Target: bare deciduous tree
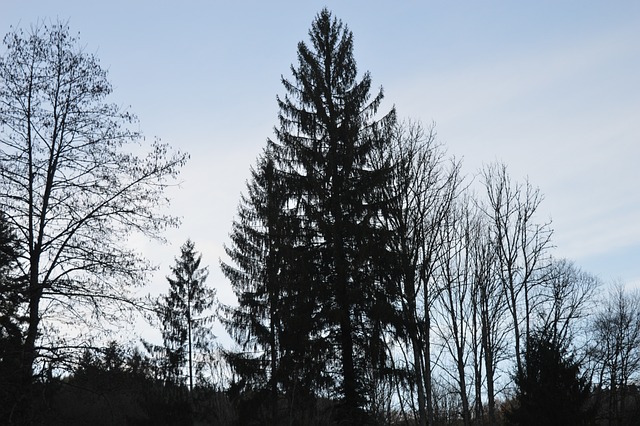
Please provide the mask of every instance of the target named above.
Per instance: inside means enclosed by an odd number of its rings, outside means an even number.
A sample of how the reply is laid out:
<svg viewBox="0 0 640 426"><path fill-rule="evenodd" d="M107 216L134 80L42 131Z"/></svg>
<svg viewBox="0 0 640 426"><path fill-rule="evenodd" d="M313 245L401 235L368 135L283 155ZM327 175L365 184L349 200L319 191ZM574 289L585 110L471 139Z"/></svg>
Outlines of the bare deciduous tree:
<svg viewBox="0 0 640 426"><path fill-rule="evenodd" d="M44 25L40 24L25 32L18 30L10 32L4 39L6 51L0 59L0 207L16 232L20 250L19 267L28 279L26 315L28 319L22 364L26 380L30 380L35 360L42 355L55 329L119 319L120 311L132 300L128 291L129 286L142 284L150 266L137 252L127 247L127 239L134 231L159 240L164 228L178 224L176 219L160 212L169 203L164 192L187 159L185 154L171 153L167 145L155 143L145 158L134 154L141 136L129 126L136 121L134 115L105 100L112 90L105 71L94 56L83 51L77 38L71 35L67 26L62 24Z"/></svg>
<svg viewBox="0 0 640 426"><path fill-rule="evenodd" d="M473 315L472 290L471 247L471 212L469 208L469 200L465 199L454 206L450 211L445 225L440 228L441 240L444 250L437 267L438 287L438 297L436 305L437 316L435 326L446 353L453 364L453 369L446 365L442 365L442 370L452 379L452 388L457 389L460 399L463 424L467 426L471 424L471 415L469 399L467 371L469 357L468 346L472 331L471 326Z"/></svg>
<svg viewBox="0 0 640 426"><path fill-rule="evenodd" d="M607 404L609 424L622 422L625 411L625 406L628 386L633 379L640 379L640 291L626 291L620 283L613 287L593 323L592 353L594 357L596 369L596 382L601 387L608 387L609 391Z"/></svg>
<svg viewBox="0 0 640 426"><path fill-rule="evenodd" d="M454 160L445 160L443 148L437 143L433 128L426 129L418 123L410 122L397 125L392 143L381 162L388 161L394 165L394 175L389 188L389 199L393 200L385 213L386 227L394 232L391 249L397 260L395 279L401 290L401 307L405 328L405 343L410 349L412 355L406 358L415 379L412 383L417 397L417 404L412 404L419 425L433 424L434 412L431 388L431 304L435 297L433 293L435 266L441 253L440 235L439 228L443 225L455 198L458 194L460 183L460 164Z"/></svg>
<svg viewBox="0 0 640 426"><path fill-rule="evenodd" d="M544 287L541 304L538 308L541 323L539 327L548 332L553 341L565 345L575 343L574 336L579 327L578 322L585 319L593 311L596 293L600 284L598 278L581 270L571 261L564 259L551 261L544 269L541 277Z"/></svg>
<svg viewBox="0 0 640 426"><path fill-rule="evenodd" d="M472 348L475 366L474 370L476 406L476 418L480 418L484 413L484 407L481 401L481 397L486 391L488 421L491 426L498 424L495 403L497 391L498 365L508 357L506 352L508 335L510 330L508 323L508 310L505 304L505 295L500 281L496 274L497 265L494 247L486 217L478 213L471 222L469 239L471 257L467 265L471 269L472 283L472 327L474 339ZM483 211L476 207L476 213ZM486 389L483 393L482 389L483 384Z"/></svg>
<svg viewBox="0 0 640 426"><path fill-rule="evenodd" d="M515 359L518 372L522 372L523 360L522 340L530 335L532 314L540 282L538 273L545 263L552 232L549 221L541 224L536 222L536 214L542 200L542 196L537 188L533 187L528 181L523 184L512 182L505 165L495 164L485 168L483 172L483 181L486 191L487 200L486 213L489 218L498 266L497 272L506 295L506 303L512 319Z"/></svg>

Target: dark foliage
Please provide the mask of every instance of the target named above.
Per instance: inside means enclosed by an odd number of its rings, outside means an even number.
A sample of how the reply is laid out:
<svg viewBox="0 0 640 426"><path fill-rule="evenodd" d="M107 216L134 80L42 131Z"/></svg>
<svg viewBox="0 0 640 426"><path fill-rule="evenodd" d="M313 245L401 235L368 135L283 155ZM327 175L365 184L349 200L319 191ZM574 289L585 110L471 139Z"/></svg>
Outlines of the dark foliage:
<svg viewBox="0 0 640 426"><path fill-rule="evenodd" d="M514 379L516 386L516 397L511 407L507 409L506 416L507 424L523 426L534 425L556 425L561 426L594 424L595 414L593 406L590 402L590 383L587 377L581 375L580 366L560 343L551 337L550 333L543 331L531 335L527 343L527 350L525 354L525 365L521 374L516 374Z"/></svg>
<svg viewBox="0 0 640 426"><path fill-rule="evenodd" d="M71 374L63 378L53 378L33 385L38 397L31 400L29 408L29 416L24 422L15 424L76 425L122 425L151 426L159 425L174 426L191 425L195 423L229 425L232 420L232 410L225 395L210 388L197 386L190 395L186 386L175 385L155 377L156 369L152 361L137 350L127 351L112 342L108 347L100 350L86 350L77 366Z"/></svg>
<svg viewBox="0 0 640 426"><path fill-rule="evenodd" d="M270 372L264 379L270 384L272 417L278 417L278 392L283 392L292 408L303 411L322 394L339 395L342 401L337 411L339 418L358 423L365 421L363 411L372 385L367 382L372 372L384 367L386 350L383 340L384 330L394 317L395 288L384 279L389 233L378 221L387 202L382 189L390 178L391 166L373 161L388 140L395 117L395 110L378 120L376 115L383 96L381 90L371 98L371 78L366 72L359 81L353 53L353 36L346 26L324 8L313 22L309 33L311 44L298 43L298 66L291 66L292 80L282 79L286 95L278 100L280 111L275 141L271 141L253 174L247 197L243 198L232 236L233 245L227 251L236 266L223 265L223 271L231 281L241 308L229 310L226 316L228 328L245 350L261 353L257 358L244 355L230 358L239 374L248 373L252 364L257 372ZM255 380L255 375L245 375L239 384Z"/></svg>
<svg viewBox="0 0 640 426"><path fill-rule="evenodd" d="M158 304L158 315L162 325L162 332L166 362L164 366L167 379L174 384L182 384L187 382L183 379L188 379L189 389L193 389L194 376L201 370L201 354L212 347L214 337L210 331L210 326L213 319L212 315L206 315L206 311L212 308L215 302L215 291L205 285L208 274L207 267L200 267L202 255L195 250L195 245L191 240L187 240L181 248L181 256L175 259L175 264L171 269L173 274L167 278L170 286L168 294L160 297Z"/></svg>
<svg viewBox="0 0 640 426"><path fill-rule="evenodd" d="M24 323L24 318L20 315L19 308L24 299L24 279L16 274L16 258L18 250L14 233L4 215L0 213L0 423L10 423L23 415L22 408L26 390L20 376L21 357L23 348L23 336L21 327Z"/></svg>

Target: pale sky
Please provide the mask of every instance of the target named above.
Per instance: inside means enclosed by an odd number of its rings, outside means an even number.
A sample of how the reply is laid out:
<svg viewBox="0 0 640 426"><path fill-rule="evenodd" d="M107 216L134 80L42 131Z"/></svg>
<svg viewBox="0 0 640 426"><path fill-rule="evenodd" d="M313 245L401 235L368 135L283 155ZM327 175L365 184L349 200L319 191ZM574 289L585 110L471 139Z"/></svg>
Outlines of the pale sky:
<svg viewBox="0 0 640 426"><path fill-rule="evenodd" d="M222 302L231 303L234 297L218 266L249 171L277 122L276 95L284 93L279 76L289 76L290 65L296 61L296 43L308 40L308 29L317 12L325 5L354 32L355 54L360 72L370 70L375 87L384 86L383 112L396 105L399 117L435 123L439 141L445 144L450 154L463 159L464 172L472 177L482 165L498 160L506 163L514 180L526 178L544 194L540 220L552 219L554 255L574 260L579 266L608 282L621 281L640 288L640 2L634 1L360 1L149 1L115 0L101 2L60 0L56 1L0 0L0 33L5 34L11 25L26 27L41 20L68 21L72 32L78 32L87 52L96 52L115 89L110 101L130 107L140 117L140 128L149 141L155 136L192 155L181 176L182 186L172 191L172 213L183 217L183 226L166 234L170 245L140 244L142 251L161 267L145 292L165 292L168 270L182 243L190 236L211 271L208 283L217 289Z"/></svg>

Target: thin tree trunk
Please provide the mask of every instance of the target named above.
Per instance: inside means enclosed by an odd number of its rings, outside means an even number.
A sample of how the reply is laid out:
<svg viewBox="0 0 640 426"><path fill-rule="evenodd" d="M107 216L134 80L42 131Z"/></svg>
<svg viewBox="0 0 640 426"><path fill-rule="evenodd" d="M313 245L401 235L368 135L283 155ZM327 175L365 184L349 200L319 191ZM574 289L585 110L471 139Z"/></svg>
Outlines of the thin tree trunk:
<svg viewBox="0 0 640 426"><path fill-rule="evenodd" d="M495 405L494 374L494 348L492 347L489 327L488 314L487 312L483 312L482 331L482 339L484 350L485 369L486 373L487 399L489 423L490 426L496 426ZM483 310L488 308L484 307Z"/></svg>
<svg viewBox="0 0 640 426"><path fill-rule="evenodd" d="M426 407L428 424L432 426L435 425L435 416L433 400L433 389L432 385L431 360L430 339L431 321L428 303L425 303L425 319L424 342L424 381L425 387Z"/></svg>
<svg viewBox="0 0 640 426"><path fill-rule="evenodd" d="M483 417L482 392L482 368L483 348L481 340L478 337L478 322L477 293L474 296L472 311L473 349L474 361L474 373L475 395L475 400L474 407L476 423L481 425ZM477 289L473 290L477 292ZM482 333L480 329L480 334Z"/></svg>
<svg viewBox="0 0 640 426"><path fill-rule="evenodd" d="M405 276L405 292L407 300L406 306L408 321L407 328L412 349L413 360L416 378L416 383L418 398L418 426L427 426L427 420L425 390L423 379L422 342L419 336L416 311L416 301L415 274L411 272L414 266L405 264L404 269L408 272Z"/></svg>
<svg viewBox="0 0 640 426"><path fill-rule="evenodd" d="M416 382L418 397L418 426L426 426L427 422L426 402L425 393L425 388L423 378L422 346L417 333L417 326L415 323L415 311L413 311L416 302L413 302L414 307L410 307L410 320L412 323L409 330L412 348L414 365L416 377Z"/></svg>
<svg viewBox="0 0 640 426"><path fill-rule="evenodd" d="M470 426L470 414L469 403L467 393L464 358L464 346L462 332L464 331L459 329L456 316L454 315L452 310L452 315L451 319L452 321L454 342L456 347L456 363L458 375L459 388L459 392L462 404L462 410L463 424L466 426ZM454 306L451 293L449 290L449 297L451 305L451 310L455 309ZM460 306L464 302L460 299Z"/></svg>
<svg viewBox="0 0 640 426"><path fill-rule="evenodd" d="M39 304L42 293L39 283L39 268L40 248L36 241L34 217L35 217L33 156L32 137L31 108L33 89L33 71L29 83L27 105L27 131L28 171L29 175L28 179L29 239L30 272L28 293L29 307L29 319L27 333L25 339L22 360L22 374L25 386L29 386L32 379L33 369L33 365L35 358L35 343L37 336L40 319L39 310Z"/></svg>
<svg viewBox="0 0 640 426"><path fill-rule="evenodd" d="M188 346L189 378L189 386L190 400L192 396L193 386L193 381L192 358L192 329L191 306L191 290L189 286L188 287L189 293L187 297L188 301L187 312L188 334Z"/></svg>

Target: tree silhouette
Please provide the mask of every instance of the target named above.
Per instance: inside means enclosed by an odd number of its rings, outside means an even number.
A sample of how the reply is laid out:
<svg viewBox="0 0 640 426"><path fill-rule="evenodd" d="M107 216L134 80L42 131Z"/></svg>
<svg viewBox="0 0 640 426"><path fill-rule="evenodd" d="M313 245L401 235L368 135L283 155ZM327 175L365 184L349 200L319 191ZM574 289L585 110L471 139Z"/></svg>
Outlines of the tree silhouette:
<svg viewBox="0 0 640 426"><path fill-rule="evenodd" d="M229 280L238 299L238 305L222 307L221 320L241 348L241 352L227 351L227 358L234 370L242 379L242 392L262 395L268 388L269 416L272 425L285 414L279 414L278 401L282 390L289 404L288 415L293 416L306 405L310 397L323 383L323 364L319 361L326 358L327 345L321 339L313 339L311 315L316 307L305 287L297 285L310 261L303 258L295 247L300 238L296 233L298 218L286 209L287 197L280 182L276 178L273 159L270 151L265 151L259 158L238 208L238 217L234 220L230 246L225 248L232 264L221 262L222 271ZM254 398L253 405L261 403Z"/></svg>
<svg viewBox="0 0 640 426"><path fill-rule="evenodd" d="M248 196L243 198L232 236L233 245L226 250L235 265L222 265L238 296L240 308L230 310L227 323L230 330L245 347L253 343L264 351L267 358L240 356L235 361L270 365L273 396L277 381L287 395L299 395L302 389L310 397L317 391L338 393L342 397L343 419L356 423L374 385L365 381L382 371L386 359L385 330L396 314L393 302L398 296L398 287L392 284L384 265L390 263L388 254L390 233L380 220L389 198L383 188L390 181L392 168L389 162L374 162L390 139L395 119L395 110L376 120L383 94L381 90L370 98L371 78L366 72L359 81L353 52L353 35L326 8L316 16L309 33L311 44L298 43L298 65L291 68L293 78L281 80L287 94L279 99L279 126L252 176Z"/></svg>
<svg viewBox="0 0 640 426"><path fill-rule="evenodd" d="M599 311L593 320L591 334L592 339L591 348L591 353L594 363L594 371L598 385L601 389L608 388L608 397L603 408L610 425L613 421L621 425L627 416L633 417L626 408L637 409L637 398L635 403L629 403L628 398L632 384L637 383L640 375L640 290L628 290L618 283L611 288Z"/></svg>
<svg viewBox="0 0 640 426"><path fill-rule="evenodd" d="M435 293L433 283L436 262L443 248L438 230L442 227L458 191L460 176L458 163L445 164L443 147L436 142L435 132L433 128L425 130L419 122L409 122L396 125L393 139L380 160L382 164L389 160L394 166L393 178L387 191L392 202L386 209L385 216L386 226L394 231L390 246L396 265L393 269L393 277L402 292L400 300L403 317L401 339L403 345L411 348L413 366L409 374L415 377L415 393L417 397L417 405L414 415L419 426L433 423L433 414L431 346L431 308Z"/></svg>
<svg viewBox="0 0 640 426"><path fill-rule="evenodd" d="M512 181L505 164L495 163L485 167L482 174L486 194L487 204L483 208L490 223L491 237L494 241L498 275L505 294L505 302L512 320L513 344L517 369L522 370L523 359L523 341L528 342L531 333L534 309L538 302L542 284L540 271L545 267L552 234L550 223L537 223L536 216L543 198L539 190L526 180L524 184Z"/></svg>
<svg viewBox="0 0 640 426"><path fill-rule="evenodd" d="M16 234L19 256L17 264L20 272L29 280L24 292L27 323L21 367L26 382L31 382L36 361L60 336L51 330L58 328L71 331L87 325L82 331L88 333L107 321L119 321L133 299L128 290L129 286L141 285L151 268L146 260L125 244L133 232L159 239L164 228L178 224L175 218L159 213L158 208L167 204L164 190L187 159L187 155L170 153L167 145L155 143L147 156L142 158L132 154L132 146L142 138L128 127L136 121L134 115L105 100L112 90L104 70L94 56L83 51L79 41L64 24L35 25L27 34L17 29L4 37L5 53L0 59L0 207ZM62 342L62 347L74 347L73 342Z"/></svg>
<svg viewBox="0 0 640 426"><path fill-rule="evenodd" d="M359 81L353 51L353 36L346 26L325 9L316 16L309 33L311 44L298 43L298 65L291 68L293 80L282 79L286 95L278 100L280 111L276 139L269 142L274 155L278 177L289 194L288 208L302 218L297 233L306 239L299 242L299 251L305 259L314 259L306 278L297 284L309 288L305 293L315 298L313 333L321 335L340 352L335 361L339 367L339 391L343 398L346 418L354 421L358 411L366 401L367 387L363 381L369 368L378 369L384 362L383 332L392 315L392 301L397 287L390 286L383 273L390 235L378 220L388 200L382 190L390 179L391 169L389 164L374 164L373 155L389 141L396 114L394 110L376 121L376 115L383 97L381 89L371 98L371 76L366 72ZM335 362L329 358L326 363Z"/></svg>
<svg viewBox="0 0 640 426"><path fill-rule="evenodd" d="M0 384L0 421L4 423L10 423L22 413L15 412L19 402L26 397L20 382L20 370L23 339L22 327L25 323L19 309L24 300L24 279L16 274L16 262L17 254L16 237L3 214L0 214Z"/></svg>
<svg viewBox="0 0 640 426"><path fill-rule="evenodd" d="M208 275L207 267L201 268L200 265L202 256L196 252L195 245L191 240L187 240L180 249L181 253L175 264L171 269L172 275L167 277L170 287L168 294L160 298L158 312L163 326L162 331L168 366L168 376L176 383L180 383L183 369L186 364L189 390L193 392L193 378L194 374L193 361L195 349L209 350L213 338L209 326L214 316L201 316L203 312L212 307L215 301L215 292L204 285Z"/></svg>
<svg viewBox="0 0 640 426"><path fill-rule="evenodd" d="M515 380L516 388L516 398L511 409L506 412L506 417L508 424L525 426L530 425L584 425L591 424L594 418L594 409L589 405L590 385L588 379L580 374L580 365L569 353L559 340L553 338L551 330L544 330L540 332L531 334L525 354L525 362L521 373L516 372Z"/></svg>

